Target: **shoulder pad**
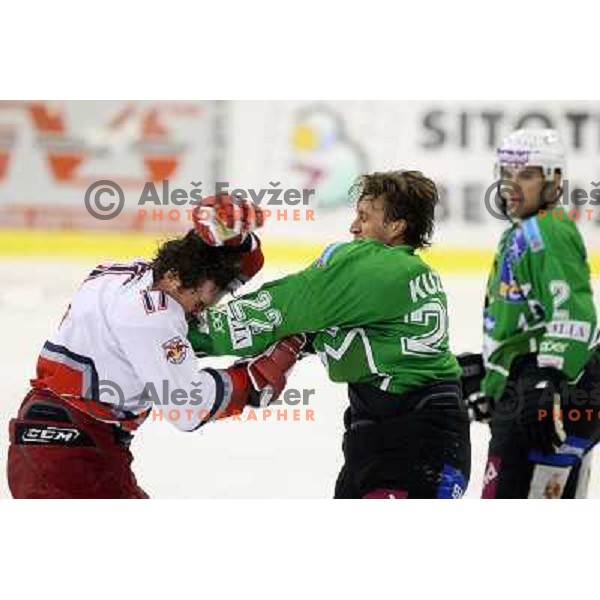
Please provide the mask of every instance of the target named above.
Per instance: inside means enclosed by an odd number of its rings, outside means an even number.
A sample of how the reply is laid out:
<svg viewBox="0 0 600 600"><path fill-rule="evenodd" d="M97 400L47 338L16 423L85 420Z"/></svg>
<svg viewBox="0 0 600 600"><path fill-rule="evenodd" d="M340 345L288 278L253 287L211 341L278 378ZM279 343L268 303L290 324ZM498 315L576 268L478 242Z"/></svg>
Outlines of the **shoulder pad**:
<svg viewBox="0 0 600 600"><path fill-rule="evenodd" d="M346 244L343 242L334 242L336 243L329 244L324 250L319 258L314 262L315 266L320 267L325 267L335 250L339 247Z"/></svg>

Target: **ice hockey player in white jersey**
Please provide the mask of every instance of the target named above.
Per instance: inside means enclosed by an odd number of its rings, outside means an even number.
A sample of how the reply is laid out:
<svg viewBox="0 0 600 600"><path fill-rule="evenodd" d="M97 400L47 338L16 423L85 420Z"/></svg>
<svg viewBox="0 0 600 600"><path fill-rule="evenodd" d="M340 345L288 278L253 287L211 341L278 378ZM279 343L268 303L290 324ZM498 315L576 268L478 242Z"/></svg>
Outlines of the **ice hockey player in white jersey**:
<svg viewBox="0 0 600 600"><path fill-rule="evenodd" d="M182 431L191 432L214 420L240 413L247 404L257 404L259 394L268 387L272 401L284 386L287 373L296 360L304 342L302 336L281 340L261 356L225 369L197 369L195 356L187 340L187 318L216 303L221 295L253 276L262 267L263 259L259 240L251 231L263 223L261 210L247 204L237 208L228 197L204 199L205 216L201 224L182 237L163 243L153 261L138 260L128 264L106 264L93 270L77 291L56 332L44 344L37 363L37 375L11 424L7 477L13 498L144 498L148 495L139 487L131 468L132 457L129 447L133 432L153 410Z"/></svg>

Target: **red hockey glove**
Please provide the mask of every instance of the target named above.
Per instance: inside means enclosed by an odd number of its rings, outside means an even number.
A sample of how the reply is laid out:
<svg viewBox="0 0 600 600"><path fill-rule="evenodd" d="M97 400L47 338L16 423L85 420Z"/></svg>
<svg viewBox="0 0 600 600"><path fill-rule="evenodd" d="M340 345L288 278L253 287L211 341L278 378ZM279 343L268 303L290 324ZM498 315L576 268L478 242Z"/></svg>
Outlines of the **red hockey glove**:
<svg viewBox="0 0 600 600"><path fill-rule="evenodd" d="M257 407L265 406L276 400L285 387L290 370L298 359L306 341L306 335L298 334L279 341L274 344L262 354L250 360L237 363L225 370L233 385L232 395L226 411L220 416L221 418L241 413L246 405Z"/></svg>
<svg viewBox="0 0 600 600"><path fill-rule="evenodd" d="M212 246L237 246L243 243L248 233L261 227L264 223L264 214L261 208L248 200L235 199L227 195L205 197L194 209L192 214L195 230L205 243Z"/></svg>
<svg viewBox="0 0 600 600"><path fill-rule="evenodd" d="M250 360L247 366L250 379L255 390L259 394L251 397L250 404L254 406L265 406L276 400L284 389L286 385L289 373L296 362L306 342L306 334L297 334L281 340L274 344L262 354Z"/></svg>
<svg viewBox="0 0 600 600"><path fill-rule="evenodd" d="M253 277L261 270L264 264L264 258L259 238L255 234L251 234L247 239L246 243L250 242L249 250L242 254L240 268L240 280L244 283L248 282Z"/></svg>

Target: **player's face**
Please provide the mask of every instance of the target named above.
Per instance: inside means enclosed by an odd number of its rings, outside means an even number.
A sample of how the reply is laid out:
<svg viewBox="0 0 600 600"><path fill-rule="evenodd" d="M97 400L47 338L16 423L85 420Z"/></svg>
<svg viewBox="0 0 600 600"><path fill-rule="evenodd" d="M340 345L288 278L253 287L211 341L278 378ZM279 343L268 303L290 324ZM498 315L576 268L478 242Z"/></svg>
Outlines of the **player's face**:
<svg viewBox="0 0 600 600"><path fill-rule="evenodd" d="M367 196L357 202L356 215L350 227L350 232L354 237L354 239L376 239L388 245L397 244L398 237L403 228L398 221L394 222L385 222L385 201L382 197L373 198Z"/></svg>
<svg viewBox="0 0 600 600"><path fill-rule="evenodd" d="M529 167L519 168L501 167L501 179L510 181L512 185L504 186L502 194L506 202L507 214L513 218L524 218L537 212L542 205L546 204L546 200L550 200L555 190L545 185L546 181L540 167Z"/></svg>
<svg viewBox="0 0 600 600"><path fill-rule="evenodd" d="M217 287L213 281L208 280L193 288L185 288L180 291L180 297L178 300L182 305L187 314L195 314L210 306L214 305L218 300L221 295L221 289Z"/></svg>
<svg viewBox="0 0 600 600"><path fill-rule="evenodd" d="M193 315L216 303L221 295L222 290L211 280L206 280L192 288L187 288L183 287L178 277L170 275L165 276L163 285L159 286L163 289L180 304L188 315Z"/></svg>

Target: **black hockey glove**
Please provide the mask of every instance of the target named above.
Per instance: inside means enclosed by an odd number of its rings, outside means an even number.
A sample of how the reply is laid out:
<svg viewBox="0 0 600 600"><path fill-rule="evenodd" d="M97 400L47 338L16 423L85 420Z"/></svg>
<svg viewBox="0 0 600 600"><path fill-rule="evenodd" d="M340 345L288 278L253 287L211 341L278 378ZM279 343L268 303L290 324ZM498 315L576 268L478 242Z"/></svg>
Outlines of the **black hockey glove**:
<svg viewBox="0 0 600 600"><path fill-rule="evenodd" d="M467 406L470 420L486 423L490 422L493 409L493 399L489 397L484 396L481 390L481 384L485 374L485 369L483 359L481 354L473 353L463 353L456 356L462 370L461 377L461 382L463 393Z"/></svg>
<svg viewBox="0 0 600 600"><path fill-rule="evenodd" d="M481 383L485 375L485 370L482 355L475 353L464 353L455 356L462 370L461 377L461 383L464 397L467 398L473 394L481 391Z"/></svg>
<svg viewBox="0 0 600 600"><path fill-rule="evenodd" d="M512 392L518 395L518 404L517 423L532 449L547 453L552 453L564 442L566 438L561 411L561 386L565 381L563 374L558 370L551 368L540 368L522 380L517 381Z"/></svg>

